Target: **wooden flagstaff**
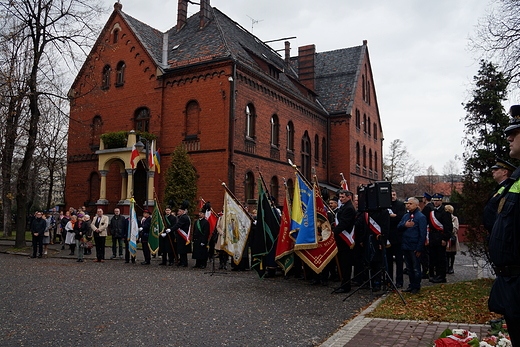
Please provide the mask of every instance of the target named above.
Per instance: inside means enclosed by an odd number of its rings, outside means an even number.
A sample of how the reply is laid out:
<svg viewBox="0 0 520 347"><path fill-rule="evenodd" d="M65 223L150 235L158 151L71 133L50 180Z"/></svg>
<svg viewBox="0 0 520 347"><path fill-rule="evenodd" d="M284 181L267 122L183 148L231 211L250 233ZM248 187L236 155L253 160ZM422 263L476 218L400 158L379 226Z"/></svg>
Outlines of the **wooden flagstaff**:
<svg viewBox="0 0 520 347"><path fill-rule="evenodd" d="M272 201L271 196L267 187L267 185L260 170L258 166L257 167L261 181L264 187L265 193L267 194L270 207L272 208L270 209L276 210L276 206L274 206L274 202ZM284 180L284 185L285 183L285 178Z"/></svg>
<svg viewBox="0 0 520 347"><path fill-rule="evenodd" d="M218 218L218 214L216 213L212 207L211 207L210 211L211 209L211 211L214 215L215 216ZM202 197L200 197L198 198L203 202L204 205L206 202Z"/></svg>

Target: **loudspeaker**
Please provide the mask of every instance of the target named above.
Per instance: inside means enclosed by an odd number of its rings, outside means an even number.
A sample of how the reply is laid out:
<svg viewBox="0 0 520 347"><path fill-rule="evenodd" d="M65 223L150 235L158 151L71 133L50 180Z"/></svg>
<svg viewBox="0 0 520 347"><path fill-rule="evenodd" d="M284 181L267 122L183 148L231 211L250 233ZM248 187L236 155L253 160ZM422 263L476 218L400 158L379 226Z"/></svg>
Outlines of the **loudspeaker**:
<svg viewBox="0 0 520 347"><path fill-rule="evenodd" d="M362 186L358 187L358 210L363 212L391 208L391 183L387 181L377 181L366 186Z"/></svg>

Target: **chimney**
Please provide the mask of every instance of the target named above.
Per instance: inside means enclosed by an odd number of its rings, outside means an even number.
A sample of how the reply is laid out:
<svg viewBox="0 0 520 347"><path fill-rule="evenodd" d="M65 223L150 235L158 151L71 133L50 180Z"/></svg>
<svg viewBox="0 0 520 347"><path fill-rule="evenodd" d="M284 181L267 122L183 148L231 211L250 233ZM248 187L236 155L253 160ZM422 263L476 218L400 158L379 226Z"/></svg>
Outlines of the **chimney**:
<svg viewBox="0 0 520 347"><path fill-rule="evenodd" d="M299 47L298 56L298 69L299 79L302 84L313 91L315 90L315 44Z"/></svg>
<svg viewBox="0 0 520 347"><path fill-rule="evenodd" d="M122 9L122 5L119 1L115 3L114 6L114 10L119 11L123 10Z"/></svg>
<svg viewBox="0 0 520 347"><path fill-rule="evenodd" d="M286 65L289 65L290 63L290 43L289 41L285 41L285 61Z"/></svg>
<svg viewBox="0 0 520 347"><path fill-rule="evenodd" d="M211 15L210 0L200 0L200 8L199 17L200 19L199 28L202 28L206 26L209 22L211 18Z"/></svg>
<svg viewBox="0 0 520 347"><path fill-rule="evenodd" d="M184 27L187 21L187 10L188 4L187 0L178 0L178 5L177 24L176 28L178 32L179 31Z"/></svg>

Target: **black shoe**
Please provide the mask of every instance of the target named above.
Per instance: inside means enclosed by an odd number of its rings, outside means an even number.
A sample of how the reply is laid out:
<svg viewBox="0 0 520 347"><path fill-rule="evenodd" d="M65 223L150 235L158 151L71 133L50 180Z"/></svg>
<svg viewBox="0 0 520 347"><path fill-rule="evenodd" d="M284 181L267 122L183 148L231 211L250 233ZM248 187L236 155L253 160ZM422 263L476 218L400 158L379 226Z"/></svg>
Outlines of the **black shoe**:
<svg viewBox="0 0 520 347"><path fill-rule="evenodd" d="M351 281L351 286L357 287L361 285L362 283L355 281Z"/></svg>
<svg viewBox="0 0 520 347"><path fill-rule="evenodd" d="M402 290L402 292L412 292L414 289L410 287L409 287L406 289Z"/></svg>
<svg viewBox="0 0 520 347"><path fill-rule="evenodd" d="M335 289L333 293L347 293L351 291L351 288L345 288L339 287L341 288L337 288L336 291Z"/></svg>
<svg viewBox="0 0 520 347"><path fill-rule="evenodd" d="M429 277L429 275L427 274L423 274L422 277L422 279L428 279Z"/></svg>
<svg viewBox="0 0 520 347"><path fill-rule="evenodd" d="M64 244L63 246L62 244L61 250L64 250L65 248Z"/></svg>
<svg viewBox="0 0 520 347"><path fill-rule="evenodd" d="M312 285L316 285L320 284L320 280L313 280L309 283Z"/></svg>
<svg viewBox="0 0 520 347"><path fill-rule="evenodd" d="M328 282L326 280L322 280L321 283L322 286L328 286Z"/></svg>
<svg viewBox="0 0 520 347"><path fill-rule="evenodd" d="M158 265L168 265L164 262L163 262Z"/></svg>
<svg viewBox="0 0 520 347"><path fill-rule="evenodd" d="M403 284L399 283L400 284L396 284L396 288L398 288L398 289L403 287Z"/></svg>
<svg viewBox="0 0 520 347"><path fill-rule="evenodd" d="M435 283L434 282L434 278L432 277L433 278L429 278L429 282Z"/></svg>
<svg viewBox="0 0 520 347"><path fill-rule="evenodd" d="M36 255L33 255L29 258L36 258Z"/></svg>
<svg viewBox="0 0 520 347"><path fill-rule="evenodd" d="M131 261L125 261L125 263L129 263Z"/></svg>
<svg viewBox="0 0 520 347"><path fill-rule="evenodd" d="M454 274L454 269L453 268L449 268L447 272L447 274Z"/></svg>
<svg viewBox="0 0 520 347"><path fill-rule="evenodd" d="M42 254L38 254L38 258L42 258Z"/></svg>
<svg viewBox="0 0 520 347"><path fill-rule="evenodd" d="M176 263L171 262L166 265L171 266L172 266Z"/></svg>
<svg viewBox="0 0 520 347"><path fill-rule="evenodd" d="M374 286L372 290L375 292L380 291L381 290L381 286L377 285L375 286Z"/></svg>
<svg viewBox="0 0 520 347"><path fill-rule="evenodd" d="M140 265L150 265L150 262L146 261L144 261L140 263L142 264Z"/></svg>
<svg viewBox="0 0 520 347"><path fill-rule="evenodd" d="M205 269L206 267L207 266L203 265L198 268L202 269Z"/></svg>
<svg viewBox="0 0 520 347"><path fill-rule="evenodd" d="M446 278L436 277L438 278L433 279L433 281L431 282L436 283L447 283L447 282Z"/></svg>
<svg viewBox="0 0 520 347"><path fill-rule="evenodd" d="M196 265L192 266L192 268L200 268L200 266L199 265Z"/></svg>
<svg viewBox="0 0 520 347"><path fill-rule="evenodd" d="M415 288L411 290L410 293L411 294L417 294L421 291L420 290L419 288Z"/></svg>
<svg viewBox="0 0 520 347"><path fill-rule="evenodd" d="M74 255L74 252L70 252L72 253L69 253L69 255Z"/></svg>

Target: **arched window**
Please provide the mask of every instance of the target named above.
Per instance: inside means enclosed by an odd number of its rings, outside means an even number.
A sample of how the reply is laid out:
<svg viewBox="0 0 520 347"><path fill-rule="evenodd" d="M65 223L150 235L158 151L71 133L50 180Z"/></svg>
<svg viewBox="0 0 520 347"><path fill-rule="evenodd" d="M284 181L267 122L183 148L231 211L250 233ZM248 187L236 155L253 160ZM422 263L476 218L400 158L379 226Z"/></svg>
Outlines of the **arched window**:
<svg viewBox="0 0 520 347"><path fill-rule="evenodd" d="M279 145L279 121L277 115L273 115L271 118L270 124L271 126L271 145L274 146L278 147Z"/></svg>
<svg viewBox="0 0 520 347"><path fill-rule="evenodd" d="M373 128L373 134L374 140L377 140L378 137L377 132L377 127L376 123L374 123Z"/></svg>
<svg viewBox="0 0 520 347"><path fill-rule="evenodd" d="M301 144L301 170L303 175L308 178L311 178L311 142L307 131L305 131L305 133L302 139Z"/></svg>
<svg viewBox="0 0 520 347"><path fill-rule="evenodd" d="M287 185L287 187L289 198L292 202L292 199L294 195L294 184L292 179L288 179L286 183Z"/></svg>
<svg viewBox="0 0 520 347"><path fill-rule="evenodd" d="M366 100L366 89L365 80L365 76L363 73L362 78L362 97L365 102Z"/></svg>
<svg viewBox="0 0 520 347"><path fill-rule="evenodd" d="M355 119L356 129L360 130L361 129L361 125L360 112L357 108L355 112Z"/></svg>
<svg viewBox="0 0 520 347"><path fill-rule="evenodd" d="M110 65L105 65L102 72L102 89L108 89L110 86L110 73L111 69Z"/></svg>
<svg viewBox="0 0 520 347"><path fill-rule="evenodd" d="M124 74L126 65L125 64L123 61L121 61L117 64L116 71L116 86L122 86L124 83Z"/></svg>
<svg viewBox="0 0 520 347"><path fill-rule="evenodd" d="M287 150L292 151L294 151L294 132L295 134L294 127L292 121L289 121L289 122L286 129L287 131Z"/></svg>
<svg viewBox="0 0 520 347"><path fill-rule="evenodd" d="M371 134L371 121L370 117L368 117L367 122L367 130L369 137Z"/></svg>
<svg viewBox="0 0 520 347"><path fill-rule="evenodd" d="M378 158L377 151L375 151L374 154L374 171L377 172L378 170Z"/></svg>
<svg viewBox="0 0 520 347"><path fill-rule="evenodd" d="M246 173L245 186L245 196L246 202L251 199L254 199L255 183L254 178L254 174L250 171Z"/></svg>
<svg viewBox="0 0 520 347"><path fill-rule="evenodd" d="M367 157L366 146L363 146L363 167L366 168L366 161Z"/></svg>
<svg viewBox="0 0 520 347"><path fill-rule="evenodd" d="M149 130L150 112L148 108L144 107L137 109L135 113L135 129L138 131L149 132Z"/></svg>
<svg viewBox="0 0 520 347"><path fill-rule="evenodd" d="M201 110L198 102L194 100L187 103L185 112L186 116L186 128L185 137L192 137L196 138L199 133L199 122L200 114Z"/></svg>
<svg viewBox="0 0 520 347"><path fill-rule="evenodd" d="M246 115L246 136L253 139L255 138L255 126L256 116L255 109L253 105L254 104L248 104L245 111Z"/></svg>
<svg viewBox="0 0 520 347"><path fill-rule="evenodd" d="M325 164L326 164L327 158L327 151L326 140L323 136L322 141L322 146L321 150L322 154L322 163Z"/></svg>
<svg viewBox="0 0 520 347"><path fill-rule="evenodd" d="M361 164L360 159L360 145L358 141L356 144L356 164L359 165Z"/></svg>
<svg viewBox="0 0 520 347"><path fill-rule="evenodd" d="M369 149L369 169L372 170L372 151L373 150Z"/></svg>
<svg viewBox="0 0 520 347"><path fill-rule="evenodd" d="M278 180L277 176L273 176L271 179L270 184L270 195L275 199L275 203L277 204L281 203L278 200Z"/></svg>
<svg viewBox="0 0 520 347"><path fill-rule="evenodd" d="M102 132L102 120L101 116L97 115L93 118L91 126L91 141L90 145L93 146L97 146L99 150L99 138Z"/></svg>
<svg viewBox="0 0 520 347"><path fill-rule="evenodd" d="M116 28L113 32L113 43L117 43L118 42L119 34L119 30L117 29Z"/></svg>
<svg viewBox="0 0 520 347"><path fill-rule="evenodd" d="M370 106L371 100L370 81L367 80L367 101Z"/></svg>
<svg viewBox="0 0 520 347"><path fill-rule="evenodd" d="M364 114L363 119L363 130L366 135L367 132L367 118L366 114Z"/></svg>

